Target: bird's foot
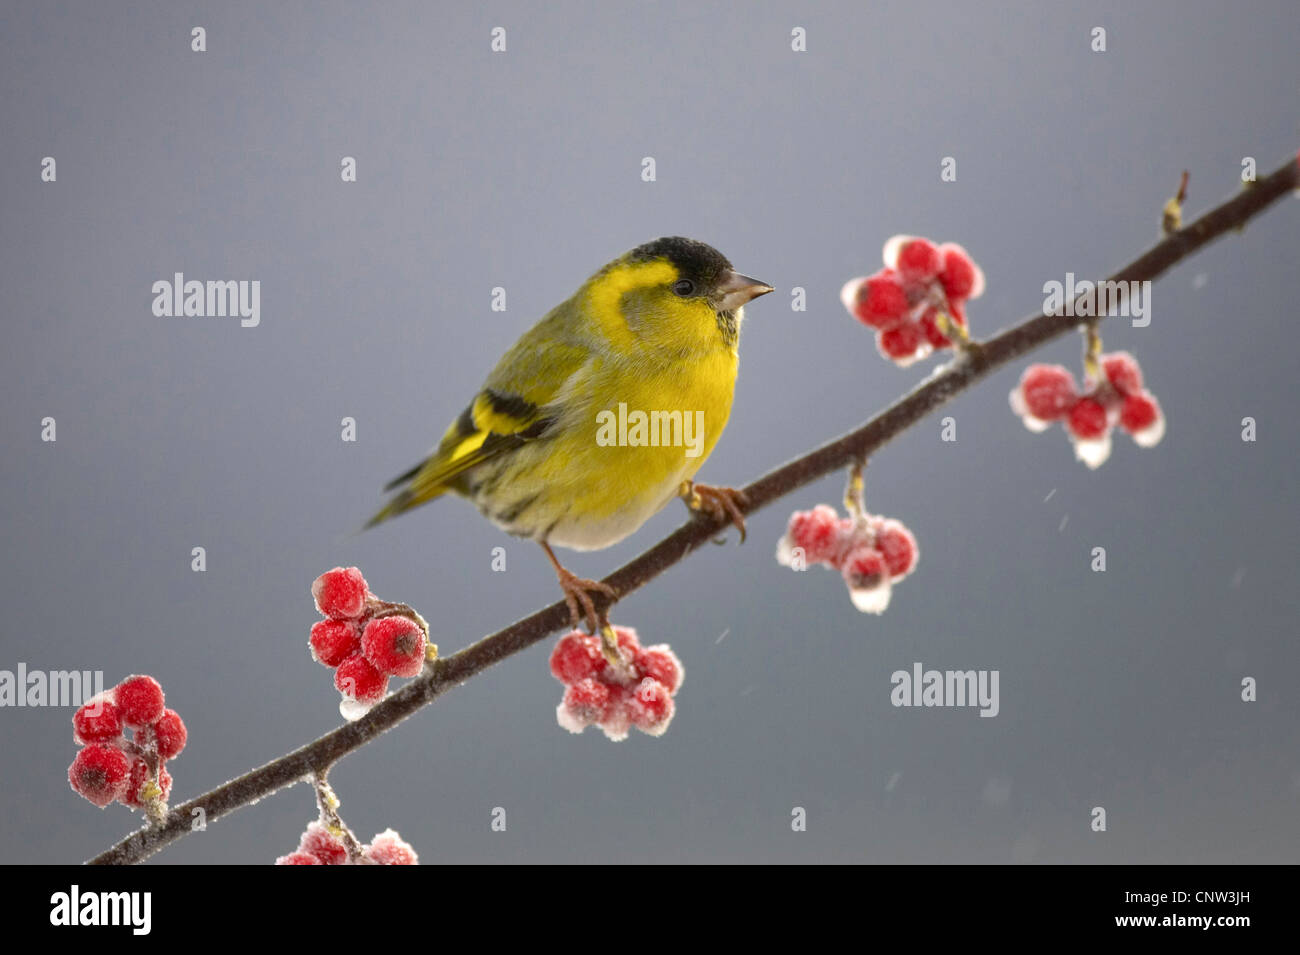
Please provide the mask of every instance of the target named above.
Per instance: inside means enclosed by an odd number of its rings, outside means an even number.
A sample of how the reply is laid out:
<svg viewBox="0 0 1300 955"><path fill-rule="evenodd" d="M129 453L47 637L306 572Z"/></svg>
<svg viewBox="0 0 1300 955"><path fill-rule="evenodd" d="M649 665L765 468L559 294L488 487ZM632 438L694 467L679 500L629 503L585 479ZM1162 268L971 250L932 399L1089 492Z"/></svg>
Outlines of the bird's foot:
<svg viewBox="0 0 1300 955"><path fill-rule="evenodd" d="M581 620L585 619L592 634L600 632L605 621L605 613L597 611L592 595L599 594L612 599L617 596L617 591L611 586L600 581L581 578L562 567L557 567L557 576L570 612L571 624L576 628Z"/></svg>
<svg viewBox="0 0 1300 955"><path fill-rule="evenodd" d="M692 511L701 512L711 517L716 521L727 521L736 527L740 535L740 542L743 543L746 537L746 527L742 508L748 503L743 491L734 488L710 486L689 481L684 481L679 492Z"/></svg>

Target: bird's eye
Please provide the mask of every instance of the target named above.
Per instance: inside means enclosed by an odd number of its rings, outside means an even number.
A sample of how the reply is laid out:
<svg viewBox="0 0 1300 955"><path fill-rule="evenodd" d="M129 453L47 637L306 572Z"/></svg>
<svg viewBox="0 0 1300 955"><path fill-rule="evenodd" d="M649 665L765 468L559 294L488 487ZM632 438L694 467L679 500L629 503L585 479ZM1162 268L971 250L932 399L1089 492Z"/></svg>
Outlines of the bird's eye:
<svg viewBox="0 0 1300 955"><path fill-rule="evenodd" d="M676 282L673 286L673 292L680 297L686 297L691 295L695 290L695 284L689 280L684 279Z"/></svg>

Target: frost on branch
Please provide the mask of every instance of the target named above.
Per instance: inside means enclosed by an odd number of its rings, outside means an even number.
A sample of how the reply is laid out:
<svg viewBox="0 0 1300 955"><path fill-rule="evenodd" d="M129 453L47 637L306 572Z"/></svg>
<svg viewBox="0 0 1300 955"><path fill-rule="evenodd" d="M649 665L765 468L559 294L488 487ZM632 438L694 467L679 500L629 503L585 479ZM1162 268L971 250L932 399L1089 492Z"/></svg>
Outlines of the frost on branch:
<svg viewBox="0 0 1300 955"><path fill-rule="evenodd" d="M666 731L675 713L674 695L681 686L684 672L681 662L667 644L642 648L634 629L612 626L612 636L621 659L612 663L603 652L601 636L574 630L560 638L550 657L551 673L567 687L557 711L557 722L572 733L581 733L587 726L597 725L610 740L626 740L632 726L651 736L660 736Z"/></svg>

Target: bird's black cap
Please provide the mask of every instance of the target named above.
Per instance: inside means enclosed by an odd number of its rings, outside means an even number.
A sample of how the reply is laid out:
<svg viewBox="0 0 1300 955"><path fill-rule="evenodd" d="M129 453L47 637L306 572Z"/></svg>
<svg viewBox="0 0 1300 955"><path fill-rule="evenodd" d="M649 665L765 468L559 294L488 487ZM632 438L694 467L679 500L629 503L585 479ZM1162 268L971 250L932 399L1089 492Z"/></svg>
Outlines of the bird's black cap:
<svg viewBox="0 0 1300 955"><path fill-rule="evenodd" d="M627 255L631 261L643 261L657 259L667 259L677 267L683 278L692 279L700 289L712 288L726 272L733 268L727 258L714 248L702 242L688 238L675 236L660 238L639 246Z"/></svg>

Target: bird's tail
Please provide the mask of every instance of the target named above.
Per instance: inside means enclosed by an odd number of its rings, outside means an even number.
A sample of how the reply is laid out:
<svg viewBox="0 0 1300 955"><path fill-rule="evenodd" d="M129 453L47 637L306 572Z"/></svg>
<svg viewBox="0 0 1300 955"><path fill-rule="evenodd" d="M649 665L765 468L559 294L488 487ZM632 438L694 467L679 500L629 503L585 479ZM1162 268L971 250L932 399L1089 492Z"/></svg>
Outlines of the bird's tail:
<svg viewBox="0 0 1300 955"><path fill-rule="evenodd" d="M448 489L445 485L415 480L430 462L432 458L421 462L405 473L392 480L385 486L384 491L389 492L401 488L376 514L369 519L362 529L369 529L391 518L413 509L444 494Z"/></svg>

